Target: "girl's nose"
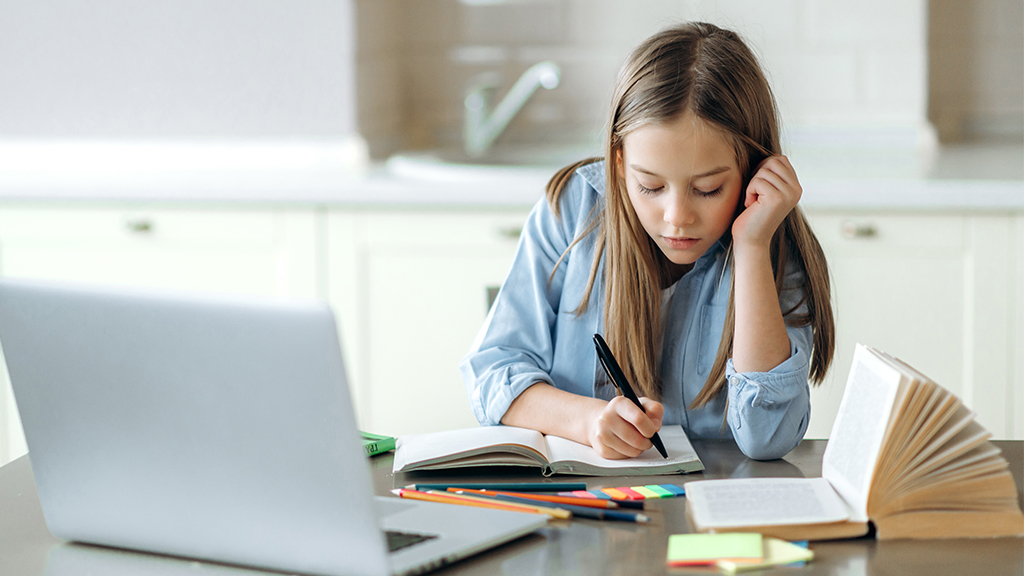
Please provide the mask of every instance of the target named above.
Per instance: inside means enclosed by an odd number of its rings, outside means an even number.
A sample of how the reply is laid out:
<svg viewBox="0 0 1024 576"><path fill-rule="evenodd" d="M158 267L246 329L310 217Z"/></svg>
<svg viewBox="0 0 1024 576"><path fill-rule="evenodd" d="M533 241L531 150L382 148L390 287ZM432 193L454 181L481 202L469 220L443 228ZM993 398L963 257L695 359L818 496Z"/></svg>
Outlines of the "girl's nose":
<svg viewBox="0 0 1024 576"><path fill-rule="evenodd" d="M674 191L666 195L666 203L664 213L664 221L676 228L682 228L693 223L695 219L696 215L693 209L692 201L686 192L676 192Z"/></svg>

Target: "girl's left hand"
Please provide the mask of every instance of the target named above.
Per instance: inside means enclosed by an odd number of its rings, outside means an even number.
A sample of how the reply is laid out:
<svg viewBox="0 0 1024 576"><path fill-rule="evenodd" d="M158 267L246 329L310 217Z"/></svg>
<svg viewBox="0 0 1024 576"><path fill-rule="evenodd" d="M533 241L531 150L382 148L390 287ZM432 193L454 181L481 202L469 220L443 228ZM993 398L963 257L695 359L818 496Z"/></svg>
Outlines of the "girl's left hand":
<svg viewBox="0 0 1024 576"><path fill-rule="evenodd" d="M802 189L790 161L785 156L775 155L762 161L747 187L744 203L745 208L734 221L732 227L733 242L739 245L756 246L767 249L775 232L784 219L797 204L802 194Z"/></svg>

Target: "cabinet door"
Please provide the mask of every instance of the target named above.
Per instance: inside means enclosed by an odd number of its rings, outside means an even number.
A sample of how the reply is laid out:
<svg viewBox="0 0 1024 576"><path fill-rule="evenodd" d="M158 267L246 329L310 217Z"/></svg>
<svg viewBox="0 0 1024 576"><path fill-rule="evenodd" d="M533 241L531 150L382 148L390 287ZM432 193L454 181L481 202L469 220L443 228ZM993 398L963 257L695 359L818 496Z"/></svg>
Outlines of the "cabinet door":
<svg viewBox="0 0 1024 576"><path fill-rule="evenodd" d="M1013 249L1015 276L1009 292L1013 312L1011 317L1015 318L1011 331L1011 347L1013 358L1011 366L1011 395L1013 400L1007 403L1009 408L1012 412L1013 439L1024 440L1024 214L1020 214L1015 217L1013 228Z"/></svg>
<svg viewBox="0 0 1024 576"><path fill-rule="evenodd" d="M181 289L275 296L315 297L323 295L318 283L316 239L317 217L313 211L152 209L144 208L41 207L0 207L0 276L173 289ZM4 368L0 369L0 463L24 454L26 448Z"/></svg>
<svg viewBox="0 0 1024 576"><path fill-rule="evenodd" d="M830 267L837 329L835 362L825 382L811 393L812 415L807 438L827 438L841 399L856 343L877 347L904 360L961 398L978 414L978 420L999 438L1010 434L1007 404L1008 328L1007 314L1012 302L1007 284L1009 277L1009 218L1005 216L963 216L866 213L852 214L810 212L808 216L824 250Z"/></svg>
<svg viewBox="0 0 1024 576"><path fill-rule="evenodd" d="M485 318L488 305L488 288L499 286L507 273L526 212L506 213L425 213L364 214L360 222L362 243L358 250L357 298L365 316L361 332L363 362L356 394L362 427L392 435L476 426L457 366L470 347Z"/></svg>

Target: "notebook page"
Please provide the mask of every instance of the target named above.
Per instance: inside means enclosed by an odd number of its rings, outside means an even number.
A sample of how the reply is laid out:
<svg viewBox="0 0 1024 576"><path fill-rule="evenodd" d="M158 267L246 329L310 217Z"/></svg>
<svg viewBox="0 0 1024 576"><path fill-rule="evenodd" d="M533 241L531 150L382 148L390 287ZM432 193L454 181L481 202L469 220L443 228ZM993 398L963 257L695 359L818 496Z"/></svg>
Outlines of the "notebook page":
<svg viewBox="0 0 1024 576"><path fill-rule="evenodd" d="M823 475L850 505L855 513L852 520L860 522L867 521L867 501L870 484L901 380L901 373L888 366L868 348L858 343L845 390L823 458Z"/></svg>
<svg viewBox="0 0 1024 576"><path fill-rule="evenodd" d="M396 450L393 470L398 471L410 465L456 459L457 455L485 454L495 447L506 445L521 446L520 450L536 453L538 464L549 457L543 435L534 430L510 426L482 426L480 427L431 433L403 435L396 440Z"/></svg>
<svg viewBox="0 0 1024 576"><path fill-rule="evenodd" d="M850 518L849 509L825 478L750 478L701 481L690 482L685 485L689 505L692 509L694 520L701 529L826 523L846 521Z"/></svg>
<svg viewBox="0 0 1024 576"><path fill-rule="evenodd" d="M592 447L556 436L546 436L552 462L577 462L600 468L629 468L660 467L679 462L690 462L699 459L681 426L666 426L658 432L666 448L669 458L665 460L654 447L634 458L613 460L600 457Z"/></svg>

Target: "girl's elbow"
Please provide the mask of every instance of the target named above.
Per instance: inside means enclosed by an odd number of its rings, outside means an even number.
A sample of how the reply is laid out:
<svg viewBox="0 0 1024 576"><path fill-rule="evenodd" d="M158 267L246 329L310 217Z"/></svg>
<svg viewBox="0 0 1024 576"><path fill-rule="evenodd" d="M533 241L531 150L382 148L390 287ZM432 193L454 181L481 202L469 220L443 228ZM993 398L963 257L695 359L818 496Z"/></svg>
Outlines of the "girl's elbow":
<svg viewBox="0 0 1024 576"><path fill-rule="evenodd" d="M756 460L773 460L782 458L798 446L802 440L807 427L809 416L808 412L795 426L784 421L771 432L765 432L758 434L749 434L737 437L737 443L741 451L749 458Z"/></svg>
<svg viewBox="0 0 1024 576"><path fill-rule="evenodd" d="M762 461L773 460L781 458L790 452L796 446L780 446L769 441L761 441L753 440L746 442L738 442L739 447L745 456L751 459Z"/></svg>

